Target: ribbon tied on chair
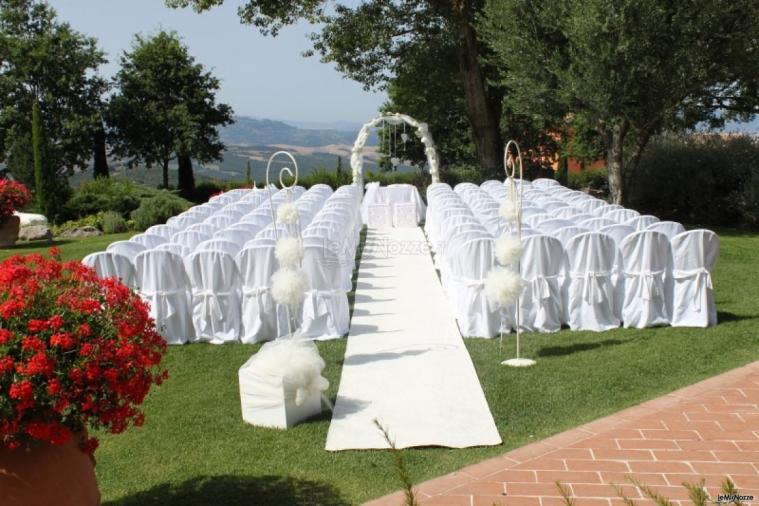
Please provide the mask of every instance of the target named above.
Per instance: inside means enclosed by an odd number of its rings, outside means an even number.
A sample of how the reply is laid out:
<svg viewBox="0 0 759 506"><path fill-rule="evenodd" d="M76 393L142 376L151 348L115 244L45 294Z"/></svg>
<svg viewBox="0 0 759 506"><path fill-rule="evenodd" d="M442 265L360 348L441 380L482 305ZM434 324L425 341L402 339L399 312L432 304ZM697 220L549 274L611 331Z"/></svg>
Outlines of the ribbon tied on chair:
<svg viewBox="0 0 759 506"><path fill-rule="evenodd" d="M609 278L611 274L609 271L587 271L583 272L570 272L571 278L582 281L582 288L583 300L587 303L598 303L602 302L607 294L605 289L606 285L602 282L605 278Z"/></svg>
<svg viewBox="0 0 759 506"><path fill-rule="evenodd" d="M650 301L656 296L664 296L664 270L659 270L657 271L644 271L624 272L625 277L637 277L641 279L638 295L643 301Z"/></svg>
<svg viewBox="0 0 759 506"><path fill-rule="evenodd" d="M531 287L533 300L535 303L539 303L544 300L549 299L552 297L549 280L553 279L557 279L560 275L550 275L548 276L539 276L527 282Z"/></svg>
<svg viewBox="0 0 759 506"><path fill-rule="evenodd" d="M706 290L713 290L713 283L711 273L709 270L704 267L687 270L673 270L672 274L674 279L685 279L695 275L695 280L696 290L700 293ZM692 309L698 312L700 312L702 308L702 297L698 296L692 298Z"/></svg>
<svg viewBox="0 0 759 506"><path fill-rule="evenodd" d="M171 295L181 294L187 296L187 291L182 289L170 290L143 290L140 290L141 298L149 303L156 316L156 320L160 319L167 320L171 319L177 312L174 308L174 304L170 304ZM158 321L156 323L161 324Z"/></svg>
<svg viewBox="0 0 759 506"><path fill-rule="evenodd" d="M225 316L219 300L219 296L229 295L233 292L217 292L211 289L204 289L202 290L195 291L194 296L199 298L201 302L202 312L204 318L209 318L210 316L212 322L221 320Z"/></svg>
<svg viewBox="0 0 759 506"><path fill-rule="evenodd" d="M248 300L255 298L257 302L258 311L256 315L256 323L260 326L263 322L262 315L267 312L273 310L274 306L273 301L271 297L265 297L270 291L270 287L266 286L250 287L244 286L242 290L243 306L244 308Z"/></svg>

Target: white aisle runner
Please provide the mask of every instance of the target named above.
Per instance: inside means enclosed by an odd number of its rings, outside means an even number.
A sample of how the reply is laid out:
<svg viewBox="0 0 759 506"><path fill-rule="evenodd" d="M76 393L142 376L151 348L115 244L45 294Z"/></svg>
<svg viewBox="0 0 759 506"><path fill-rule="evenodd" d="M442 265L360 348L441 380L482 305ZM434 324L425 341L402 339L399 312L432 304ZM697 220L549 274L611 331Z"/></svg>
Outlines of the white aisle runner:
<svg viewBox="0 0 759 506"><path fill-rule="evenodd" d="M336 404L326 443L326 450L368 449L389 448L373 420L378 420L388 431L398 447L429 446L464 447L501 444L500 438L469 355L450 310L426 246L426 240L420 228L369 229L360 265L354 310Z"/></svg>

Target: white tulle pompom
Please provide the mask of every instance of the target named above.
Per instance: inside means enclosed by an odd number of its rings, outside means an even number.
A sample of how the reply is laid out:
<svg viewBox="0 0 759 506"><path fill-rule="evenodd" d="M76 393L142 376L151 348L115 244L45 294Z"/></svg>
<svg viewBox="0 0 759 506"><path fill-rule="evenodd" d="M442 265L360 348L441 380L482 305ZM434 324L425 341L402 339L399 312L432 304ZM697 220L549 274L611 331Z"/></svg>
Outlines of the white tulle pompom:
<svg viewBox="0 0 759 506"><path fill-rule="evenodd" d="M520 258L522 250L521 242L518 237L508 234L504 234L497 239L495 245L495 254L498 261L501 265L508 265L516 263Z"/></svg>
<svg viewBox="0 0 759 506"><path fill-rule="evenodd" d="M283 237L278 240L275 249L275 255L281 267L288 269L295 269L299 266L303 256L303 247L301 243L297 238L291 237Z"/></svg>
<svg viewBox="0 0 759 506"><path fill-rule="evenodd" d="M504 307L516 302L522 290L522 280L519 275L514 272L507 269L499 268L494 268L488 274L485 280L484 292L488 300L499 306Z"/></svg>
<svg viewBox="0 0 759 506"><path fill-rule="evenodd" d="M272 275L272 280L271 291L273 299L279 304L286 305L292 308L297 306L309 288L309 283L308 276L302 270L280 269Z"/></svg>
<svg viewBox="0 0 759 506"><path fill-rule="evenodd" d="M499 212L500 216L504 219L511 222L518 220L518 209L513 200L506 200L500 207Z"/></svg>
<svg viewBox="0 0 759 506"><path fill-rule="evenodd" d="M289 398L294 398L296 405L302 405L309 395L318 394L327 390L329 386L328 380L321 375L326 363L319 354L317 347L312 341L301 339L292 338L290 339L280 339L264 344L248 365L247 371L266 376L282 377L285 396Z"/></svg>
<svg viewBox="0 0 759 506"><path fill-rule="evenodd" d="M297 207L294 203L291 202L280 205L277 209L277 219L278 223L287 225L296 223L298 219L298 211Z"/></svg>

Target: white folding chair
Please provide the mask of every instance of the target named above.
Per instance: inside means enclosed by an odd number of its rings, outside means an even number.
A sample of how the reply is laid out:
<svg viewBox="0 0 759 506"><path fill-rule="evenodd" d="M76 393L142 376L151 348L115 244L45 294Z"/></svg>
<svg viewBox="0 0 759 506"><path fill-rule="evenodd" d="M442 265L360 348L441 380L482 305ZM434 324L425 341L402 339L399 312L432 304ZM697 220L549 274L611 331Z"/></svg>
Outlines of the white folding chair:
<svg viewBox="0 0 759 506"><path fill-rule="evenodd" d="M619 247L622 258L623 271L625 279L624 292L624 301L622 307L622 319L625 328L642 328L659 325L666 325L670 323L669 299L668 294L670 290L666 287L671 255L669 241L665 235L652 231L642 231L631 234L624 239Z"/></svg>
<svg viewBox="0 0 759 506"><path fill-rule="evenodd" d="M209 236L213 236L213 234L219 230L217 227L209 223L203 222L199 223L189 226L186 231L194 231L202 233Z"/></svg>
<svg viewBox="0 0 759 506"><path fill-rule="evenodd" d="M717 314L713 291L712 272L719 256L720 245L718 236L712 231L700 229L680 233L671 240L673 259L672 277L674 285L673 290L672 313L671 325L678 327L704 327L717 324Z"/></svg>
<svg viewBox="0 0 759 506"><path fill-rule="evenodd" d="M600 228L599 232L611 236L615 243L615 253L614 268L612 278L615 292L614 303L614 313L618 319L622 320L622 308L624 300L625 286L625 277L623 273L623 262L619 247L627 236L635 233L635 229L630 226L622 224L612 224Z"/></svg>
<svg viewBox="0 0 759 506"><path fill-rule="evenodd" d="M191 254L186 260L185 266L192 289L192 318L196 341L206 341L216 345L239 340L241 328L241 302L240 298L241 286L241 277L233 257L225 252L216 250L202 250Z"/></svg>
<svg viewBox="0 0 759 506"><path fill-rule="evenodd" d="M168 251L150 250L138 254L135 258L135 264L140 296L150 305L150 316L154 319L157 329L169 344L182 344L194 339L194 333L191 315L190 294L190 284L185 271L182 258Z"/></svg>

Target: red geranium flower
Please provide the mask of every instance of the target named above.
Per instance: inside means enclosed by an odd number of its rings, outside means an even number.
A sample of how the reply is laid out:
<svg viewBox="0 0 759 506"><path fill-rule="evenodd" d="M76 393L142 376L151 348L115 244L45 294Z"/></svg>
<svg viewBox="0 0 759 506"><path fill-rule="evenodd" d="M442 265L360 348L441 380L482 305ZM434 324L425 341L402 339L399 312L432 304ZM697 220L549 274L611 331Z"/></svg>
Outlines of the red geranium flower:
<svg viewBox="0 0 759 506"><path fill-rule="evenodd" d="M153 384L160 384L168 374L159 365L166 350L166 343L156 330L145 303L136 294L115 279L102 280L90 269L78 262L63 263L56 259L36 255L14 256L0 263L0 440L7 448L16 448L35 440L54 444L64 444L87 427L120 434L131 425L142 425L144 416L139 407ZM91 438L81 447L91 452L97 448L97 439ZM3 189L0 181L0 201Z"/></svg>

